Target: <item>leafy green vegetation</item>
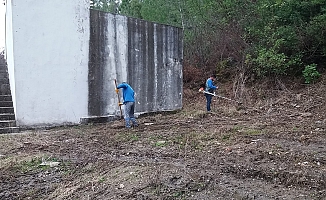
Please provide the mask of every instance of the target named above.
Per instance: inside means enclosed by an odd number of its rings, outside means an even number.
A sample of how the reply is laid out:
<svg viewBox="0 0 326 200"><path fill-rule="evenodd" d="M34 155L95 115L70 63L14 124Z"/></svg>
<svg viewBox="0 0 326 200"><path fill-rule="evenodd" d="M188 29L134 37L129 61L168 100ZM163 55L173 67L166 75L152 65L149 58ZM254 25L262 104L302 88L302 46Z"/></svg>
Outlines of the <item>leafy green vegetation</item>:
<svg viewBox="0 0 326 200"><path fill-rule="evenodd" d="M305 83L309 84L317 80L321 75L317 70L316 67L318 66L315 64L310 64L312 65L307 65L303 71L303 75L305 79Z"/></svg>
<svg viewBox="0 0 326 200"><path fill-rule="evenodd" d="M168 145L169 144L165 141L157 141L155 144L156 147L163 147Z"/></svg>
<svg viewBox="0 0 326 200"><path fill-rule="evenodd" d="M303 0L263 0L259 1L245 0L175 0L124 0L120 1L106 0L92 0L91 8L125 15L155 22L181 27L184 32L184 67L193 66L223 75L236 74L231 72L239 72L259 78L281 76L303 76L306 83L312 83L318 79L320 72L325 70L326 56L326 2L322 0L307 1ZM221 73L220 70L230 70L230 73ZM219 63L223 63L222 69Z"/></svg>
<svg viewBox="0 0 326 200"><path fill-rule="evenodd" d="M127 133L124 133L118 136L117 140L124 142L128 141L131 142L135 142L139 140L139 136L136 134L130 134L129 132L125 132Z"/></svg>
<svg viewBox="0 0 326 200"><path fill-rule="evenodd" d="M32 171L32 172L35 171L42 170L40 171L47 170L50 168L51 168L51 164L41 164L45 162L51 163L58 162L58 159L56 158L52 158L45 160L44 159L39 157L35 157L28 160L25 160L19 163L18 162L16 166L15 164L15 169L24 173ZM63 163L59 162L61 167L64 168L67 166L67 163Z"/></svg>
<svg viewBox="0 0 326 200"><path fill-rule="evenodd" d="M34 158L28 161L24 161L17 166L17 170L18 168L21 172L25 172L24 173L29 171L33 171L39 168L43 168L45 169L49 167L50 166L40 166L40 165L42 162L43 161L39 158Z"/></svg>

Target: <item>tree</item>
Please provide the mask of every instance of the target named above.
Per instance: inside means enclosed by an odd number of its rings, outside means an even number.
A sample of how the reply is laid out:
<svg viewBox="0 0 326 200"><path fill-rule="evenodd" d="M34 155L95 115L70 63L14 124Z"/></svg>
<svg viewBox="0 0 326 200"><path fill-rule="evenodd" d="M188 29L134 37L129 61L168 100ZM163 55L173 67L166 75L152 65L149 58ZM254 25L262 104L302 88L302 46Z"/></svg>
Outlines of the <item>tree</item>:
<svg viewBox="0 0 326 200"><path fill-rule="evenodd" d="M319 58L325 61L323 50L326 44L325 29L325 20L326 3L318 0L314 1L294 0L282 1L264 0L257 3L255 11L256 20L250 23L247 19L246 30L246 38L252 45L249 53L252 57L253 65L255 70L265 73L258 73L261 75L272 74L276 75L281 74L300 74L306 65L318 62ZM267 70L262 68L269 65L273 65Z"/></svg>
<svg viewBox="0 0 326 200"><path fill-rule="evenodd" d="M92 8L110 11L115 11L121 14L159 23L182 27L184 32L184 59L187 64L203 68L207 71L231 69L244 70L249 74L255 74L259 77L292 74L302 74L302 70L311 65L316 66L316 69L326 69L326 0L262 0L258 1L254 0L122 0L120 4L112 0L92 0Z"/></svg>
<svg viewBox="0 0 326 200"><path fill-rule="evenodd" d="M119 12L120 14L128 16L142 19L143 18L141 12L143 1L141 0L122 0L122 2L119 7Z"/></svg>
<svg viewBox="0 0 326 200"><path fill-rule="evenodd" d="M113 0L91 0L90 3L90 8L107 12L115 13L119 13L118 12L119 3L117 1Z"/></svg>

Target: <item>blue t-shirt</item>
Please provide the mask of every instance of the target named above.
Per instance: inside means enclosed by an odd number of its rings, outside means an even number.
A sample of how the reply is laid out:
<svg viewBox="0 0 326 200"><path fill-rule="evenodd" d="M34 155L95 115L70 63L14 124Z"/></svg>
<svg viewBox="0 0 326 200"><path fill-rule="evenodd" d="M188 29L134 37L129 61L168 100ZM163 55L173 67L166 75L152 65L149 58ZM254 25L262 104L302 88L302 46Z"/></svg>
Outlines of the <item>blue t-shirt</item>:
<svg viewBox="0 0 326 200"><path fill-rule="evenodd" d="M208 80L207 78L205 91L208 92L213 93L217 88L214 84L212 79L209 78Z"/></svg>
<svg viewBox="0 0 326 200"><path fill-rule="evenodd" d="M125 83L122 83L118 85L117 88L118 89L122 88L123 90L123 100L124 102L122 103L131 102L135 102L134 95L134 91L129 84Z"/></svg>

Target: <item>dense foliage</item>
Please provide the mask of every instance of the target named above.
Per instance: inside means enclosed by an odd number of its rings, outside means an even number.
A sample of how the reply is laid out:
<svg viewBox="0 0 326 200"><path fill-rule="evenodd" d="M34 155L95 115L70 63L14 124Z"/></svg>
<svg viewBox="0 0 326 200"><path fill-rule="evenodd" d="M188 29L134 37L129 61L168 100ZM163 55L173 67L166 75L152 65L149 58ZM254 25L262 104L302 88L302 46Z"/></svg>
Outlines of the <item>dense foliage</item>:
<svg viewBox="0 0 326 200"><path fill-rule="evenodd" d="M260 77L286 75L303 75L306 83L312 82L320 76L319 72L324 71L326 67L326 0L320 0L232 0L124 0L120 1L106 0L95 0L90 4L93 8L139 18L160 23L181 27L184 31L184 53L186 65L204 69L208 71L215 71L220 74L226 71L239 70L248 76Z"/></svg>

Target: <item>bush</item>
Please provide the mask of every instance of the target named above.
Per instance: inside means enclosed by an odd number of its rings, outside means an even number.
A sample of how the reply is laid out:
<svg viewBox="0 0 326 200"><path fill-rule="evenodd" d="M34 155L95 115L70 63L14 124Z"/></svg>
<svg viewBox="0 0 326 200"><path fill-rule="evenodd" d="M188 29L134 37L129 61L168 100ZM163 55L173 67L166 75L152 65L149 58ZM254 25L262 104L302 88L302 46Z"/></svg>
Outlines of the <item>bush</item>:
<svg viewBox="0 0 326 200"><path fill-rule="evenodd" d="M309 66L308 64L302 72L305 79L305 83L309 84L316 81L321 75L317 70L317 68L316 70L317 64L310 64Z"/></svg>

